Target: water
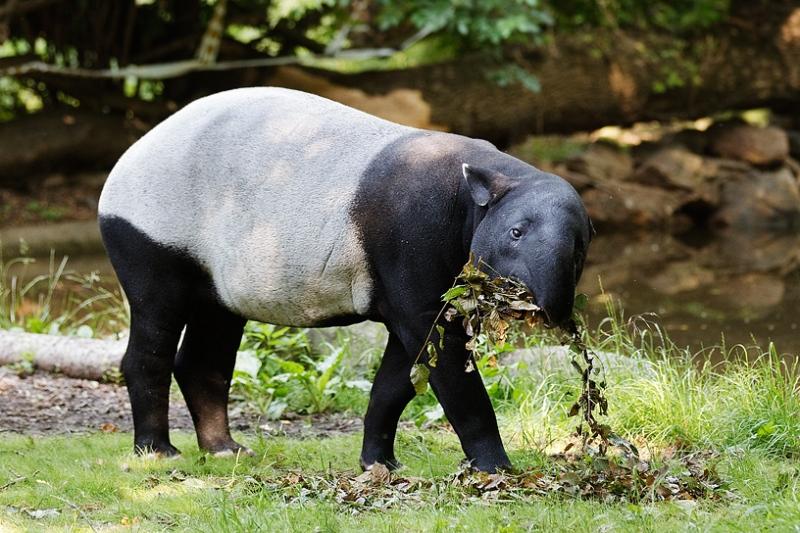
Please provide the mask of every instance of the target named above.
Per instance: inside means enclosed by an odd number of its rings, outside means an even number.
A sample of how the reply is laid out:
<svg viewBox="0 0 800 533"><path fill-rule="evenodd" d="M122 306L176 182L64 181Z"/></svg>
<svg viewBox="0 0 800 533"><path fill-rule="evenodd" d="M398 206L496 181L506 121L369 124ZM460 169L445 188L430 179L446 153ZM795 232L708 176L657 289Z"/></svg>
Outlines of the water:
<svg viewBox="0 0 800 533"><path fill-rule="evenodd" d="M800 235L731 233L720 235L691 235L681 238L659 233L600 235L592 244L580 288L590 296L590 320L595 323L604 315L605 300L610 297L620 302L627 316L654 312L658 322L678 345L690 347L694 350L719 344L723 336L728 345L740 344L765 346L773 340L781 353L794 354L800 353L800 318L797 307L800 302Z"/></svg>
<svg viewBox="0 0 800 533"><path fill-rule="evenodd" d="M590 295L589 314L590 322L595 324L604 316L606 299L611 298L620 303L627 316L654 313L658 322L678 344L697 350L720 343L723 334L728 344L764 345L773 340L780 352L791 354L800 354L800 339L798 307L800 300L800 235L736 233L677 237L656 233L635 234L600 234L593 240L579 290ZM82 251L69 259L68 268L78 272L99 271L105 284L114 285L113 272L105 256L95 248L94 252ZM45 257L29 267L28 276L48 270L48 261Z"/></svg>

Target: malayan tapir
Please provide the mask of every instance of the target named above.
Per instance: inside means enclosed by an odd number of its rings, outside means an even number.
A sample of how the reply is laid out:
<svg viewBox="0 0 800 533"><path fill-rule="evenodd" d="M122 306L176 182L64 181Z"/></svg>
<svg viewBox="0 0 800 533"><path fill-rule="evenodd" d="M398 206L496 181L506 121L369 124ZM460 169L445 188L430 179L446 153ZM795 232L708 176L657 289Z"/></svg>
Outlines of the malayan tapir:
<svg viewBox="0 0 800 533"><path fill-rule="evenodd" d="M216 452L248 451L230 437L227 404L236 354L246 320L302 327L345 325L369 319L384 323L390 336L373 385L365 419L361 463L364 468L377 462L395 468L394 440L399 417L415 393L408 373L442 305L441 298L472 253L501 274L525 282L552 325L569 319L590 238L590 223L578 193L564 180L505 154L486 141L398 125L315 95L286 89L261 87L225 91L192 102L146 134L123 155L108 178L99 202L99 222L105 247L131 306L130 340L121 364L133 410L135 450L175 455L168 431L168 394L173 373L189 407L201 449ZM429 376L431 385L473 466L486 472L510 466L487 393L477 372L464 372L469 354L462 325L446 322L442 354Z"/></svg>

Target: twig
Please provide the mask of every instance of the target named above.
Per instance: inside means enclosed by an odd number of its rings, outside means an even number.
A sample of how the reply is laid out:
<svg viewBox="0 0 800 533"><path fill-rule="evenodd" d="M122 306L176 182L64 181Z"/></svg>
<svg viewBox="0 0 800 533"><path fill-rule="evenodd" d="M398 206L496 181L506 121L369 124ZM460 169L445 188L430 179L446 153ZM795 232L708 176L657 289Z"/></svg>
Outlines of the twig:
<svg viewBox="0 0 800 533"><path fill-rule="evenodd" d="M98 531L93 524L89 518L81 508L76 504L65 498L58 496L53 496L58 500L62 501L72 508L77 511L93 532L98 533Z"/></svg>
<svg viewBox="0 0 800 533"><path fill-rule="evenodd" d="M0 487L0 491L2 491L18 483L27 479L27 476L19 476L16 478L12 479Z"/></svg>

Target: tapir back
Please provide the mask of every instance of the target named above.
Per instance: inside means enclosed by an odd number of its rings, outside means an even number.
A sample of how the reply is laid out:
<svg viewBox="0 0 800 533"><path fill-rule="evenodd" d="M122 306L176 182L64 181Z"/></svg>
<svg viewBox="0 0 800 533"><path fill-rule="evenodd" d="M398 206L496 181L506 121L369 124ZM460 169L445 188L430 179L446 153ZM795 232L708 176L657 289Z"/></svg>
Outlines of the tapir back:
<svg viewBox="0 0 800 533"><path fill-rule="evenodd" d="M251 88L224 92L193 102L148 133L125 153L109 177L100 200L99 217L121 217L161 246L187 255L211 275L217 295L227 307L245 317L278 324L316 325L334 317L367 314L371 303L372 281L358 233L348 214L364 171L385 146L415 131L313 95L278 88Z"/></svg>

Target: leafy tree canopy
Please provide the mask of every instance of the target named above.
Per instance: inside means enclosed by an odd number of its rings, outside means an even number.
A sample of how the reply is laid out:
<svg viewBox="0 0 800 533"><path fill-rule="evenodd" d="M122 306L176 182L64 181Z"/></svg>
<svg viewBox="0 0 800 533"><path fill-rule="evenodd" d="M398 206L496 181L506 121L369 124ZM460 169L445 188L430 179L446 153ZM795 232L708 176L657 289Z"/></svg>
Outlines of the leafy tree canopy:
<svg viewBox="0 0 800 533"><path fill-rule="evenodd" d="M519 51L540 46L553 32L582 32L599 27L636 31L667 30L678 35L701 31L725 17L730 9L729 0L380 0L228 0L220 60L290 56L318 66L340 69L399 68L448 59L460 54L480 54L494 60L498 67L485 73L500 84L521 83L533 91L538 89L537 79L517 61ZM194 57L219 0L182 1L178 0L8 0L0 3L0 70L32 58L69 68L102 69L185 60ZM0 120L16 109L31 109L43 103L71 102L66 93L49 90L46 79L0 77ZM128 80L127 93L150 100L163 92L163 83L151 84ZM342 57L355 50L365 52L346 61L326 62L325 57ZM402 54L387 58L391 50L404 50Z"/></svg>

